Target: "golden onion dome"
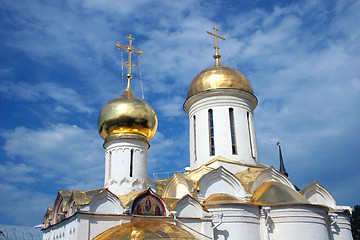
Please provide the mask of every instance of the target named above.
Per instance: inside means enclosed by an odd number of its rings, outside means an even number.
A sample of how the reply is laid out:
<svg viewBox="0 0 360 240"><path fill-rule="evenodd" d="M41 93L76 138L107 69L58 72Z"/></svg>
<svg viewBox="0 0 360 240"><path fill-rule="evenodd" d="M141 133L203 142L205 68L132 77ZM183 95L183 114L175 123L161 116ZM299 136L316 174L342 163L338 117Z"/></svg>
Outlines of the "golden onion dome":
<svg viewBox="0 0 360 240"><path fill-rule="evenodd" d="M115 134L129 134L127 133L138 134L145 136L149 141L153 138L156 132L158 124L158 120L155 112L149 104L143 100L139 99L133 92L130 85L130 81L129 79L127 87L121 95L104 105L99 114L97 122L98 130L102 138L104 139L109 136Z"/></svg>
<svg viewBox="0 0 360 240"><path fill-rule="evenodd" d="M188 89L187 94L187 99L196 94L200 92L212 89L236 89L244 91L249 93L254 94L254 92L250 83L246 77L241 72L236 69L229 67L223 66L218 63L216 65L205 69L196 76L191 83Z"/></svg>
<svg viewBox="0 0 360 240"><path fill-rule="evenodd" d="M116 226L107 230L94 238L94 240L106 240L129 239L189 239L194 240L199 239L187 231L176 225L166 222L158 220L144 220L146 219L138 221L125 223L121 225Z"/></svg>

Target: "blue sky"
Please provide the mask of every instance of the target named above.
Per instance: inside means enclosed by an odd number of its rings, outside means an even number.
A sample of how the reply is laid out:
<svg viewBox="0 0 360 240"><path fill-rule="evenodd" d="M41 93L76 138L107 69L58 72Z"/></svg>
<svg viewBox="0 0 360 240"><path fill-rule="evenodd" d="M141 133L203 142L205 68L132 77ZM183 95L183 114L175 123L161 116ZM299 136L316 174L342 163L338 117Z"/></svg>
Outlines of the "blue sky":
<svg viewBox="0 0 360 240"><path fill-rule="evenodd" d="M0 224L33 225L41 223L47 207L52 206L58 190L87 190L103 187L104 163L103 141L96 130L97 115L104 104L122 92L120 52L113 46L116 41L126 45L129 32L135 37L134 45L147 53L141 59L141 73L146 101L153 107L159 118L158 132L151 142L148 159L148 173L180 170L189 165L188 140L188 119L182 108L188 86L193 78L203 69L214 64L212 46L213 40L205 33L217 25L226 41L220 44L223 65L238 68L251 82L259 102L255 112L255 120L260 162L279 167L276 142L280 140L287 170L293 183L301 188L316 180L330 191L340 205L360 204L360 193L358 185L360 181L359 160L360 104L360 2L319 0L303 1L208 1L165 1L143 0L119 1L112 0L54 1L20 1L0 0L0 126ZM138 68L134 68L133 88L136 94L141 96Z"/></svg>

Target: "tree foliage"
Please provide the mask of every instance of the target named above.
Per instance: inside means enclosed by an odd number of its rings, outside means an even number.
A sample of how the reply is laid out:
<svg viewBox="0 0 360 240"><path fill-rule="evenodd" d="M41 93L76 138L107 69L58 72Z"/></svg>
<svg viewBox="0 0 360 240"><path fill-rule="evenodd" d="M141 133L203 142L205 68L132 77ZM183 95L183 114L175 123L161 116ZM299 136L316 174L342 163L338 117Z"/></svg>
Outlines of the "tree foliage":
<svg viewBox="0 0 360 240"><path fill-rule="evenodd" d="M351 225L352 233L354 240L360 240L360 205L355 205L354 208L354 210L351 217Z"/></svg>

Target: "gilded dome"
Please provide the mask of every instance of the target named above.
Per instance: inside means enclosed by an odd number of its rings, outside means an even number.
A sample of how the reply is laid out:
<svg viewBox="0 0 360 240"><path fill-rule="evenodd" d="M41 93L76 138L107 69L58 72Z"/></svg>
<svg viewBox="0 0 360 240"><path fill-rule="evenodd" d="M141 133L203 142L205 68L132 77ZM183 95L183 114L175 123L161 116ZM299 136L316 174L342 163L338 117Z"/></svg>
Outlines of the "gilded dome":
<svg viewBox="0 0 360 240"><path fill-rule="evenodd" d="M93 239L96 240L100 240L134 239L187 239L196 240L197 238L193 235L180 227L173 224L158 220L140 220L140 221L124 223L124 224L116 226L107 230Z"/></svg>
<svg viewBox="0 0 360 240"><path fill-rule="evenodd" d="M217 194L213 194L207 198L204 202L204 204L205 206L216 205L230 204L234 204L241 203L241 201L236 197L232 195L224 193L215 193Z"/></svg>
<svg viewBox="0 0 360 240"><path fill-rule="evenodd" d="M212 89L223 88L227 88L236 89L248 92L254 95L254 92L250 83L246 77L239 71L233 68L228 67L219 64L205 69L196 76L191 83L188 89L187 94L187 99L196 94L203 91Z"/></svg>
<svg viewBox="0 0 360 240"><path fill-rule="evenodd" d="M139 99L133 92L130 85L130 81L129 80L128 85L123 94L104 105L99 114L97 122L98 130L103 139L110 135L116 134L129 133L144 135L150 141L156 133L158 122L157 116L151 106L143 100Z"/></svg>
<svg viewBox="0 0 360 240"><path fill-rule="evenodd" d="M266 182L260 186L254 193L255 197L253 202L254 204L263 205L269 205L290 204L294 204L298 203L307 204L309 203L307 199L298 192L295 190L287 186L277 182Z"/></svg>

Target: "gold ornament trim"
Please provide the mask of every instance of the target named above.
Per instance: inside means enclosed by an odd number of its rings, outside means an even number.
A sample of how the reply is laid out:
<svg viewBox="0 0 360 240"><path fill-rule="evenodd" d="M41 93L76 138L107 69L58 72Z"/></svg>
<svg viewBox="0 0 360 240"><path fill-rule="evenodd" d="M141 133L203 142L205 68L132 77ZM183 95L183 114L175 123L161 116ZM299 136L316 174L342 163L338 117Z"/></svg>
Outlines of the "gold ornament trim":
<svg viewBox="0 0 360 240"><path fill-rule="evenodd" d="M105 142L104 145L108 142L113 140L122 139L136 139L144 141L149 145L149 142L146 136L134 133L118 133L110 135L105 138Z"/></svg>

